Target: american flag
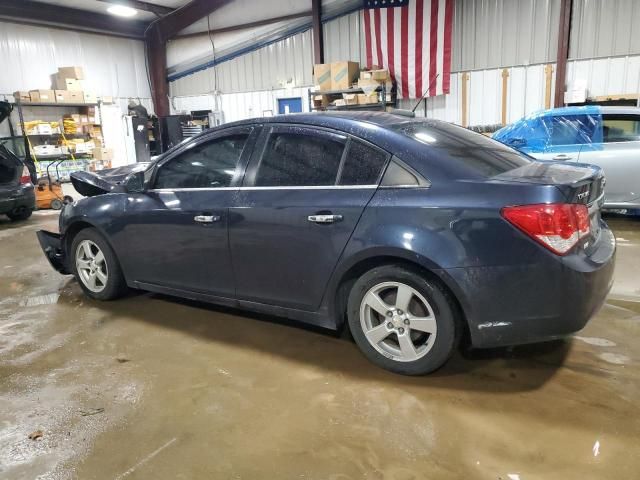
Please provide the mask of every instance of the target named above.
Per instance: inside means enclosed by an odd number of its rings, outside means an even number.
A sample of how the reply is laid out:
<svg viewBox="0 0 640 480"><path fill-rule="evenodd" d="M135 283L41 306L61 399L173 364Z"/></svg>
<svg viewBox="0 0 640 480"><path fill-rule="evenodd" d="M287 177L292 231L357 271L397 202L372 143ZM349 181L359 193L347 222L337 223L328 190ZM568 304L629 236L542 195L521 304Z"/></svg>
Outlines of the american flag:
<svg viewBox="0 0 640 480"><path fill-rule="evenodd" d="M452 43L452 29L454 0L364 0L364 25L367 68L377 67L387 68L396 83L399 98L420 98L425 94L429 96L449 93Z"/></svg>

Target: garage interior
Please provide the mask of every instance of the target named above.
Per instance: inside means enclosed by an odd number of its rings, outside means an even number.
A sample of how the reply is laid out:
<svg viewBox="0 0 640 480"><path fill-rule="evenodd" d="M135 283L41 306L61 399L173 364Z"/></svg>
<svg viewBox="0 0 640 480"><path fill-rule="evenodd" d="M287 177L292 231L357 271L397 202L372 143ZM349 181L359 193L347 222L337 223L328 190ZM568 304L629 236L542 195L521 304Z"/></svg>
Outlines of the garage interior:
<svg viewBox="0 0 640 480"><path fill-rule="evenodd" d="M112 303L87 299L75 279L52 270L35 236L40 229L55 231L65 202L83 199L68 180L74 171L93 172L150 161L187 138L239 119L328 110L414 110L415 115L454 123L487 135L534 112L569 105L640 106L640 2L616 0L407 0L409 34L392 47L396 60L372 47L381 31L390 45L391 34L379 25L385 1L339 0L3 0L0 4L0 99L7 113L0 125L0 142L20 159L31 158L38 208L22 222L0 215L0 479L189 479L204 478L409 479L470 478L502 480L636 478L640 465L640 442L638 346L640 332L640 210L618 209L602 214L617 238L615 281L603 308L576 335L545 343L481 350L462 347L444 367L425 377L405 377L376 368L361 355L347 331L330 332L280 318L140 291ZM430 10L423 26L441 46L426 65L406 60L418 51L416 12ZM348 72L342 82L332 83L336 65ZM386 15L389 29L405 20ZM422 88L415 86L417 68L422 69ZM640 188L638 168L629 170Z"/></svg>

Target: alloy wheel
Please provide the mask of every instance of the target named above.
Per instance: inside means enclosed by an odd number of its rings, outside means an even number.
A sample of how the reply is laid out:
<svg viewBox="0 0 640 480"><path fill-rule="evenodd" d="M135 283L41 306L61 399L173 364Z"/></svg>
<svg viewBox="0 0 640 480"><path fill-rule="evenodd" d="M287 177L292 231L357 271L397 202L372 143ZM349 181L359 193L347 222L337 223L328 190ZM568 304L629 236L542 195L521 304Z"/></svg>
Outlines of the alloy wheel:
<svg viewBox="0 0 640 480"><path fill-rule="evenodd" d="M104 255L98 246L93 242L89 240L83 240L78 245L75 256L76 268L80 280L86 288L95 293L99 293L106 287L108 278L108 270Z"/></svg>
<svg viewBox="0 0 640 480"><path fill-rule="evenodd" d="M432 349L437 335L437 324L434 312L428 301L415 288L403 283L394 281L381 283L371 288L363 297L360 307L360 323L366 338L373 348L386 357L401 362L411 362L423 357Z"/></svg>

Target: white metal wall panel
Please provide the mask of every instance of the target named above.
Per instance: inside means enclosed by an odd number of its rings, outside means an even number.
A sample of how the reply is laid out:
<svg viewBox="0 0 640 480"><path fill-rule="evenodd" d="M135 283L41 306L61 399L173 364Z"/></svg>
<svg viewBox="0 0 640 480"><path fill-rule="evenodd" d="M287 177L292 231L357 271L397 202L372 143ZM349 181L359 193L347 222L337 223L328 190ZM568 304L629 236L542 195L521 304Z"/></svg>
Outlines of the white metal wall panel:
<svg viewBox="0 0 640 480"><path fill-rule="evenodd" d="M597 57L629 55L640 53L640 3L636 0L573 0L572 25L569 56L573 59L583 59Z"/></svg>
<svg viewBox="0 0 640 480"><path fill-rule="evenodd" d="M362 11L360 10L329 21L323 24L324 58L326 63L344 60L348 60L358 62L363 66L366 60L366 54L364 51L364 33L362 30Z"/></svg>
<svg viewBox="0 0 640 480"><path fill-rule="evenodd" d="M0 63L2 70L0 77L0 94L8 95L17 90L48 89L51 85L50 75L56 72L58 67L74 65L83 66L85 74L85 89L100 95L107 95L117 97L131 97L150 98L150 91L146 74L143 42L139 41L108 36L0 22Z"/></svg>
<svg viewBox="0 0 640 480"><path fill-rule="evenodd" d="M305 31L246 54L220 64L216 68L218 81L217 89L223 93L248 92L281 88L287 85L298 86L308 86L312 84L312 44L311 31ZM170 83L171 96L185 96L202 94L214 91L214 68L208 68L178 79Z"/></svg>
<svg viewBox="0 0 640 480"><path fill-rule="evenodd" d="M589 96L593 97L611 95L640 94L640 55L632 56L569 61L567 67L567 81L570 83L580 80L586 81Z"/></svg>
<svg viewBox="0 0 640 480"><path fill-rule="evenodd" d="M506 66L525 65L555 61L557 42L557 28L560 10L560 0L456 0L454 14L452 71L478 70Z"/></svg>

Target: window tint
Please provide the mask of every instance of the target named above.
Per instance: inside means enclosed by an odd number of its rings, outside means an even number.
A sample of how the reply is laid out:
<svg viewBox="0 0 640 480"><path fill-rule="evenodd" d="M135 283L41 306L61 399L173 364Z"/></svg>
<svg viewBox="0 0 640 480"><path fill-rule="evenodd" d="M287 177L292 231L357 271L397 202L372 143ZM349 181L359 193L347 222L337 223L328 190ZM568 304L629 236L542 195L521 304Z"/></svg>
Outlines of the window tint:
<svg viewBox="0 0 640 480"><path fill-rule="evenodd" d="M428 186L428 183L417 174L413 172L407 167L402 165L394 158L389 164L380 185L384 187L409 187L413 186L417 187L422 186Z"/></svg>
<svg viewBox="0 0 640 480"><path fill-rule="evenodd" d="M212 188L229 186L249 134L235 134L213 140L209 142L195 146L186 151L159 168L154 188Z"/></svg>
<svg viewBox="0 0 640 480"><path fill-rule="evenodd" d="M587 144L592 142L592 138L598 124L598 117L591 115L557 115L550 118L551 125L550 144L553 146L583 144Z"/></svg>
<svg viewBox="0 0 640 480"><path fill-rule="evenodd" d="M604 143L611 142L640 141L640 117L632 115L603 115L603 139Z"/></svg>
<svg viewBox="0 0 640 480"><path fill-rule="evenodd" d="M324 136L317 136L298 133L275 132L270 134L256 175L255 186L327 186L335 184L336 179L344 147L344 141L334 140Z"/></svg>
<svg viewBox="0 0 640 480"><path fill-rule="evenodd" d="M356 140L351 140L343 168L342 169L339 181L339 185L370 185L377 184L387 159L387 154L381 151Z"/></svg>
<svg viewBox="0 0 640 480"><path fill-rule="evenodd" d="M17 179L17 173L18 165L10 158L6 158L0 151L0 184L12 182Z"/></svg>
<svg viewBox="0 0 640 480"><path fill-rule="evenodd" d="M491 177L518 168L531 162L529 157L501 143L483 135L455 125L444 122L414 121L397 124L390 127L434 149L444 151L450 161L454 162L477 175Z"/></svg>

